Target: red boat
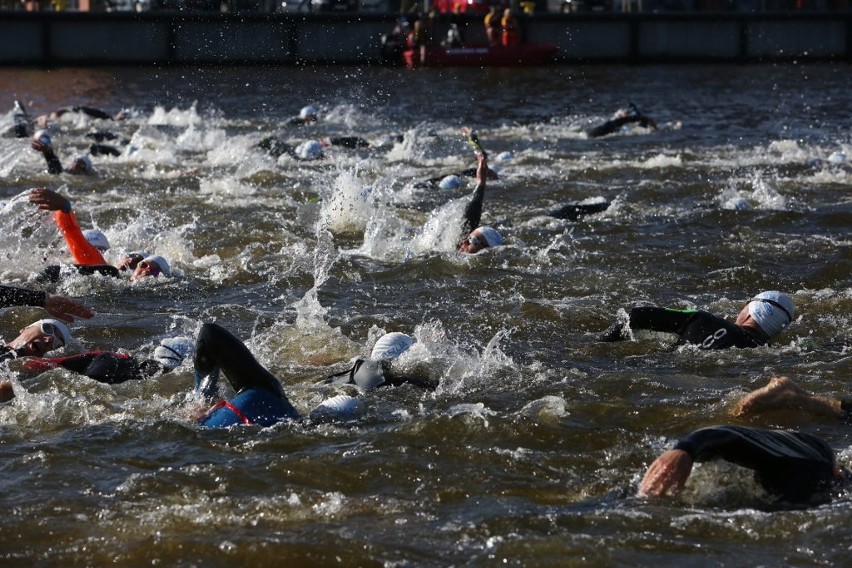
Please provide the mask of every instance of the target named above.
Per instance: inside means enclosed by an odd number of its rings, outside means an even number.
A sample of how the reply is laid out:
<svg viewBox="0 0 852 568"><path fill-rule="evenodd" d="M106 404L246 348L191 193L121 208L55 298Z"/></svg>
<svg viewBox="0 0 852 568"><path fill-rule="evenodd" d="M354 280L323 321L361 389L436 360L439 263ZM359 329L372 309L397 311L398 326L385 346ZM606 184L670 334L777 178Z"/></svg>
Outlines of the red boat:
<svg viewBox="0 0 852 568"><path fill-rule="evenodd" d="M523 44L511 47L497 46L493 47L485 46L472 46L447 48L440 46L426 46L422 49L408 49L403 52L404 59L408 67L422 67L471 66L477 67L490 66L527 66L544 64L550 61L559 48L556 44L547 43L543 44Z"/></svg>

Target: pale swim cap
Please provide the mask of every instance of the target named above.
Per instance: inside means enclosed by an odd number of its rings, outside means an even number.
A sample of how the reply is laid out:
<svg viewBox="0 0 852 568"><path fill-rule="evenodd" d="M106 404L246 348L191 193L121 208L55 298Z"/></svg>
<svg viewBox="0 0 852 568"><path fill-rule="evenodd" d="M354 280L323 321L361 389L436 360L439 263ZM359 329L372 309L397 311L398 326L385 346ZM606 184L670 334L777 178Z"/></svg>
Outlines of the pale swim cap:
<svg viewBox="0 0 852 568"><path fill-rule="evenodd" d="M319 142L313 141L308 141L300 144L296 149L296 153L299 158L303 160L315 160L323 158L324 154L322 146Z"/></svg>
<svg viewBox="0 0 852 568"><path fill-rule="evenodd" d="M313 419L322 418L349 417L355 415L360 412L362 407L360 401L353 397L346 395L337 395L321 402L310 414L309 418Z"/></svg>
<svg viewBox="0 0 852 568"><path fill-rule="evenodd" d="M374 346L369 359L378 360L390 360L399 356L415 343L415 339L408 335L400 332L391 332L384 335L379 338Z"/></svg>
<svg viewBox="0 0 852 568"><path fill-rule="evenodd" d="M439 188L443 190L451 190L458 189L461 185L461 179L456 175L448 175L442 179L439 183Z"/></svg>
<svg viewBox="0 0 852 568"><path fill-rule="evenodd" d="M51 138L48 130L44 129L35 132L33 136L33 140L38 141L48 146L52 144Z"/></svg>
<svg viewBox="0 0 852 568"><path fill-rule="evenodd" d="M748 313L763 331L770 337L776 336L791 323L795 312L793 303L789 295L776 291L766 291L759 294L748 303Z"/></svg>
<svg viewBox="0 0 852 568"><path fill-rule="evenodd" d="M71 337L70 331L66 325L60 321L55 319L42 319L35 322L28 327L40 326L42 331L43 332L53 336L53 340L52 349L57 349L67 344Z"/></svg>
<svg viewBox="0 0 852 568"><path fill-rule="evenodd" d="M318 111L316 107L312 105L309 105L302 108L299 113L299 118L304 120L311 119L316 120Z"/></svg>
<svg viewBox="0 0 852 568"><path fill-rule="evenodd" d="M488 226L482 226L478 228L478 229L485 239L489 247L499 246L503 244L503 239L501 235L494 229Z"/></svg>
<svg viewBox="0 0 852 568"><path fill-rule="evenodd" d="M83 232L84 236L87 242L100 251L104 252L110 249L110 244L106 236L102 231L95 229L90 229Z"/></svg>
<svg viewBox="0 0 852 568"><path fill-rule="evenodd" d="M76 158L69 169L73 172L84 173L89 173L93 171L93 166L91 160L88 156L81 156Z"/></svg>
<svg viewBox="0 0 852 568"><path fill-rule="evenodd" d="M165 368L172 369L180 365L185 358L194 352L194 342L188 337L176 337L174 338L168 338L161 340L159 345L155 349L153 355L155 360L162 364Z"/></svg>
<svg viewBox="0 0 852 568"><path fill-rule="evenodd" d="M162 256L156 255L144 257L143 261L154 262L159 266L161 271L163 275L167 277L171 277L170 267L168 263Z"/></svg>

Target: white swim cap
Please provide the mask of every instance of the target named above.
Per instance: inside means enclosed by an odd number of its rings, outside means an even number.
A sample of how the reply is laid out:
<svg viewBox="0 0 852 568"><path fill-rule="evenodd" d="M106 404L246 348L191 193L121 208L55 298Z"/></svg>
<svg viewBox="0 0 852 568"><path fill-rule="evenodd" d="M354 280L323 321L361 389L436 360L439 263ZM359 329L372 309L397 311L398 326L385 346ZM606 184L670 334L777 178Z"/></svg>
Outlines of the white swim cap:
<svg viewBox="0 0 852 568"><path fill-rule="evenodd" d="M359 400L353 397L346 395L337 395L321 402L309 415L309 419L344 417L350 417L357 414L361 411L362 406Z"/></svg>
<svg viewBox="0 0 852 568"><path fill-rule="evenodd" d="M35 132L33 136L33 140L38 141L48 146L52 144L51 138L48 130L44 129Z"/></svg>
<svg viewBox="0 0 852 568"><path fill-rule="evenodd" d="M156 255L152 255L144 258L143 261L154 262L160 267L160 269L164 276L169 277L171 276L170 268L168 263L162 256Z"/></svg>
<svg viewBox="0 0 852 568"><path fill-rule="evenodd" d="M299 113L299 117L304 120L309 118L316 119L318 111L316 107L312 105L309 105L302 108Z"/></svg>
<svg viewBox="0 0 852 568"><path fill-rule="evenodd" d="M93 166L90 158L86 155L76 158L69 169L74 172L85 173L89 173L93 171Z"/></svg>
<svg viewBox="0 0 852 568"><path fill-rule="evenodd" d="M448 175L442 179L439 183L439 188L443 190L451 190L458 189L461 185L461 179L456 175Z"/></svg>
<svg viewBox="0 0 852 568"><path fill-rule="evenodd" d="M170 370L180 365L185 358L194 352L194 343L192 339L188 337L163 338L153 352L154 359Z"/></svg>
<svg viewBox="0 0 852 568"><path fill-rule="evenodd" d="M83 232L84 236L87 242L100 251L104 252L110 249L110 244L106 236L102 231L95 229L90 229Z"/></svg>
<svg viewBox="0 0 852 568"><path fill-rule="evenodd" d="M827 161L832 164L837 164L844 163L847 159L845 152L841 151L835 151L828 157Z"/></svg>
<svg viewBox="0 0 852 568"><path fill-rule="evenodd" d="M396 358L408 349L411 345L415 343L415 339L408 335L400 332L390 332L380 337L375 344L371 353L370 358L374 360L390 360Z"/></svg>
<svg viewBox="0 0 852 568"><path fill-rule="evenodd" d="M71 337L70 331L66 325L60 321L55 319L41 319L28 326L29 327L41 326L43 332L53 336L54 339L52 349L57 349L67 344ZM52 326L52 330L49 326Z"/></svg>
<svg viewBox="0 0 852 568"><path fill-rule="evenodd" d="M776 336L791 323L795 312L793 303L789 295L776 291L766 291L759 294L748 303L748 313L764 332L770 337Z"/></svg>
<svg viewBox="0 0 852 568"><path fill-rule="evenodd" d="M321 159L324 155L322 146L319 142L313 141L308 141L300 144L296 149L296 153L299 158L303 160L312 160Z"/></svg>
<svg viewBox="0 0 852 568"><path fill-rule="evenodd" d="M503 244L503 239L501 235L494 229L488 226L482 226L478 228L478 229L485 239L489 247L499 246Z"/></svg>

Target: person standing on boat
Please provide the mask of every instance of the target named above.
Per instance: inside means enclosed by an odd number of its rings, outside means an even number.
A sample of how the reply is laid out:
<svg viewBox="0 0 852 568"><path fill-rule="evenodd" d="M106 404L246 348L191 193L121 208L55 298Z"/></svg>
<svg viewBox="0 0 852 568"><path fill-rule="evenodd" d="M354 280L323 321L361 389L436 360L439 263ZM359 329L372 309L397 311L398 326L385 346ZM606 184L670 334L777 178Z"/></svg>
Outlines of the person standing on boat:
<svg viewBox="0 0 852 568"><path fill-rule="evenodd" d="M484 19L484 26L489 46L493 47L500 44L499 29L499 15L497 6L491 6L490 10Z"/></svg>
<svg viewBox="0 0 852 568"><path fill-rule="evenodd" d="M518 28L518 22L512 13L510 8L505 8L501 22L502 28L502 43L504 47L513 47L520 44L520 36Z"/></svg>

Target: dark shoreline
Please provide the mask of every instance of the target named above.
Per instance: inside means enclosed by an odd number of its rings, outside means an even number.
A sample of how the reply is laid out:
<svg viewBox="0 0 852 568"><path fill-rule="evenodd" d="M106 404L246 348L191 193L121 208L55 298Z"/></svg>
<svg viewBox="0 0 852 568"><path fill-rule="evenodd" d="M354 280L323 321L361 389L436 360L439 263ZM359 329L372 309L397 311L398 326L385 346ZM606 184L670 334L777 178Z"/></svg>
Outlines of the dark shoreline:
<svg viewBox="0 0 852 568"><path fill-rule="evenodd" d="M118 65L355 65L383 63L380 36L392 30L396 17L392 14L359 13L347 14L248 14L143 12L139 13L55 13L8 12L0 14L0 65L48 67ZM526 40L535 43L553 42L560 47L555 64L633 63L740 63L794 61L852 61L852 15L798 12L769 14L696 13L648 14L538 14L521 20ZM467 43L475 44L485 42L480 16L454 15L454 19L464 31ZM445 37L450 16L440 16L434 24L433 38Z"/></svg>

